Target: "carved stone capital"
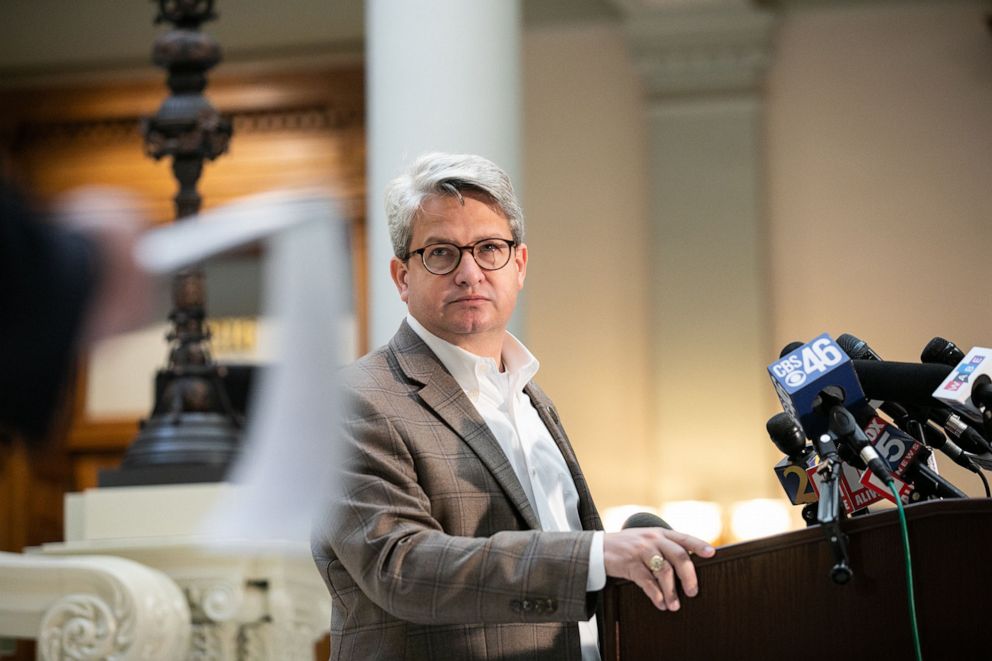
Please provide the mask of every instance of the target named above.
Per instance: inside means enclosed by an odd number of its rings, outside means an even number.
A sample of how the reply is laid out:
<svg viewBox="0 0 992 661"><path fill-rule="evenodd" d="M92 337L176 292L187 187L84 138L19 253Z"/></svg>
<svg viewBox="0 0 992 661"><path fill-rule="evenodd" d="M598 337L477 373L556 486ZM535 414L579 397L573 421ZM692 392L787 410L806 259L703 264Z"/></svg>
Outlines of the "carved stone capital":
<svg viewBox="0 0 992 661"><path fill-rule="evenodd" d="M775 13L757 8L745 0L612 0L622 10L629 44L650 96L656 97L750 91L760 88L772 58L772 39L777 21Z"/></svg>
<svg viewBox="0 0 992 661"><path fill-rule="evenodd" d="M0 553L0 583L5 587L0 593L0 636L37 638L39 660L75 659L79 661L120 660L185 659L190 637L189 611L178 587L163 573L122 558L99 556L64 558L48 558Z"/></svg>
<svg viewBox="0 0 992 661"><path fill-rule="evenodd" d="M41 657L48 659L101 659L119 655L133 642L134 612L133 606L118 589L113 589L114 594L110 596L112 604L97 596L89 594L70 594L57 601L45 614L42 621L38 644Z"/></svg>
<svg viewBox="0 0 992 661"><path fill-rule="evenodd" d="M191 580L180 581L187 598L194 621L208 620L214 622L224 622L232 619L239 613L244 602L244 586L240 580L229 580L215 578Z"/></svg>

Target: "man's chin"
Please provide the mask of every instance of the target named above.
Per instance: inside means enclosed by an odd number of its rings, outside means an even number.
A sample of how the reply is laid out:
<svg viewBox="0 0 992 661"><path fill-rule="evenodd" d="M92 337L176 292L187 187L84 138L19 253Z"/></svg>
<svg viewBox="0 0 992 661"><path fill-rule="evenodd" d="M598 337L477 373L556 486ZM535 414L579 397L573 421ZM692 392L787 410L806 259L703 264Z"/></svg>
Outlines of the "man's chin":
<svg viewBox="0 0 992 661"><path fill-rule="evenodd" d="M451 320L447 325L447 330L453 334L462 335L471 335L487 333L497 329L498 323L488 315L476 315L460 315Z"/></svg>

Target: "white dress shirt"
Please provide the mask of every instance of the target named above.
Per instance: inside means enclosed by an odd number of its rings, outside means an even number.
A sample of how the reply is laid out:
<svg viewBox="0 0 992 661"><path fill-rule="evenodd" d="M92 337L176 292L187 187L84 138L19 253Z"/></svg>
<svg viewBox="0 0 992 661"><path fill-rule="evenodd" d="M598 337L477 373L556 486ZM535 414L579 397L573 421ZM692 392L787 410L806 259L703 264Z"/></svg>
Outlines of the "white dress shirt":
<svg viewBox="0 0 992 661"><path fill-rule="evenodd" d="M407 320L410 326L438 357L464 391L490 429L513 468L544 531L582 531L578 510L578 494L563 456L524 390L539 369L538 360L508 331L502 349L503 372L494 359L475 355L432 334L409 314ZM590 554L587 591L603 589L606 580L602 530L594 533ZM597 624L594 616L588 621L579 623L583 661L599 661Z"/></svg>

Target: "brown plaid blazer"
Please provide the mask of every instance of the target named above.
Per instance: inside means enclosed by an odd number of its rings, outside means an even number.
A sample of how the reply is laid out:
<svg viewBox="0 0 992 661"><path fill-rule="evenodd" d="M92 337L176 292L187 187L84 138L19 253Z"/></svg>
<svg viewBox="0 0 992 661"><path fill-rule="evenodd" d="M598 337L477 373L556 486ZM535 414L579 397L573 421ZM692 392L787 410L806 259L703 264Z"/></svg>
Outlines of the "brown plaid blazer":
<svg viewBox="0 0 992 661"><path fill-rule="evenodd" d="M577 621L592 616L597 600L585 591L592 532L544 532L511 466L473 404L430 349L404 322L388 345L364 357L345 371L348 402L343 434L353 453L342 472L344 496L331 505L327 518L314 528L313 556L333 598L331 629L332 660L394 659L455 661L466 660L581 659ZM582 525L586 531L603 528L584 478L551 401L533 382L525 390L562 453L578 490Z"/></svg>

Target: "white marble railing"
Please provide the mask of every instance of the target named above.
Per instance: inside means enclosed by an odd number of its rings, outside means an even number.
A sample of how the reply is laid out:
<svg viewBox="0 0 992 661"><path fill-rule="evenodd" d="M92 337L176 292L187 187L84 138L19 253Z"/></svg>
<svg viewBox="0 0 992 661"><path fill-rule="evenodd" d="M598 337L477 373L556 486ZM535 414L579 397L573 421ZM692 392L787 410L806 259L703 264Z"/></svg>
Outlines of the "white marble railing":
<svg viewBox="0 0 992 661"><path fill-rule="evenodd" d="M6 553L0 553L0 637L37 639L38 659L46 661L69 659L81 661L112 659L122 661L185 658L190 645L191 619L185 596L178 586L164 573L127 559L107 556L83 556L56 558Z"/></svg>
<svg viewBox="0 0 992 661"><path fill-rule="evenodd" d="M330 597L311 558L307 543L272 540L230 540L223 542L202 535L201 520L233 486L224 484L197 484L96 489L66 496L66 541L29 548L25 554L0 554L0 638L37 638L40 659L86 661L99 659L185 661L314 661L314 644L326 634L330 617Z"/></svg>

